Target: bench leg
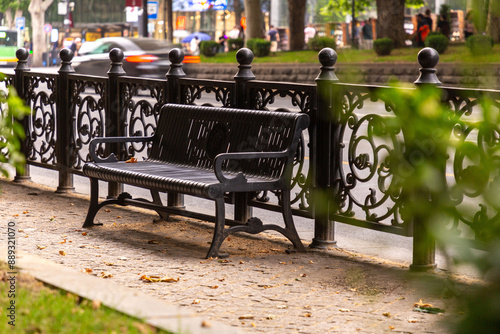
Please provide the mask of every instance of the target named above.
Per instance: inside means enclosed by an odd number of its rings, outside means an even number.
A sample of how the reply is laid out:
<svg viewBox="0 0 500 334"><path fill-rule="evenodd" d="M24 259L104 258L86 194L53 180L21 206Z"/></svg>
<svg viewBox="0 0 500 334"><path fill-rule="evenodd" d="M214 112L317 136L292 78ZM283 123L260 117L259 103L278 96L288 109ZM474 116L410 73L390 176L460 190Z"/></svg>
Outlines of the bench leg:
<svg viewBox="0 0 500 334"><path fill-rule="evenodd" d="M90 194L90 203L89 208L83 227L91 227L95 225L94 222L94 218L100 208L99 205L99 191L98 180L91 177L90 182L91 187Z"/></svg>
<svg viewBox="0 0 500 334"><path fill-rule="evenodd" d="M286 234L285 235L293 244L295 248L298 252L306 252L305 248L301 241L294 224L290 201L290 190L282 190L282 212L285 225Z"/></svg>
<svg viewBox="0 0 500 334"><path fill-rule="evenodd" d="M219 252L220 247L224 239L225 217L225 204L223 198L215 199L216 211L216 219L213 237L211 245L206 257L207 258L213 258L220 257ZM226 254L221 256L227 256Z"/></svg>
<svg viewBox="0 0 500 334"><path fill-rule="evenodd" d="M163 206L163 204L158 191L154 190L150 190L152 198L152 202L157 205L162 206ZM155 210L163 221L168 221L169 217L169 216L166 212L158 210Z"/></svg>

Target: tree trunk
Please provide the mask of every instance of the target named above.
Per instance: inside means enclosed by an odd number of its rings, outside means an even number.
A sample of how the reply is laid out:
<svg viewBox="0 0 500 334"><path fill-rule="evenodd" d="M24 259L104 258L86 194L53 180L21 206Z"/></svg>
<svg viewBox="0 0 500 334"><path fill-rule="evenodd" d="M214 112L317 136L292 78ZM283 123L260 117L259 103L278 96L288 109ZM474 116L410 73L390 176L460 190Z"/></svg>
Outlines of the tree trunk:
<svg viewBox="0 0 500 334"><path fill-rule="evenodd" d="M377 38L389 38L393 40L395 47L401 47L405 46L406 34L404 30L404 18L405 0L376 0L377 10L377 27L376 34Z"/></svg>
<svg viewBox="0 0 500 334"><path fill-rule="evenodd" d="M15 29L13 14L11 9L7 9L4 13L5 24L8 29Z"/></svg>
<svg viewBox="0 0 500 334"><path fill-rule="evenodd" d="M302 50L304 46L304 27L306 8L306 4L307 0L288 0L289 18L289 46L290 50Z"/></svg>
<svg viewBox="0 0 500 334"><path fill-rule="evenodd" d="M489 5L487 25L486 33L489 35L493 38L495 43L496 43L500 42L500 3L497 1L490 0Z"/></svg>
<svg viewBox="0 0 500 334"><path fill-rule="evenodd" d="M37 67L42 66L43 63L42 54L47 51L47 48L45 40L45 36L43 28L45 24L45 12L54 0L32 0L29 5L28 10L31 16L32 24L32 34L33 38L32 41L33 55L32 62L32 66Z"/></svg>
<svg viewBox="0 0 500 334"><path fill-rule="evenodd" d="M245 35L246 40L253 38L263 38L262 15L260 0L244 0L246 19L246 26L247 24Z"/></svg>
<svg viewBox="0 0 500 334"><path fill-rule="evenodd" d="M241 5L241 0L233 0L234 4L235 20L235 25L239 26L240 25L241 17L243 9Z"/></svg>

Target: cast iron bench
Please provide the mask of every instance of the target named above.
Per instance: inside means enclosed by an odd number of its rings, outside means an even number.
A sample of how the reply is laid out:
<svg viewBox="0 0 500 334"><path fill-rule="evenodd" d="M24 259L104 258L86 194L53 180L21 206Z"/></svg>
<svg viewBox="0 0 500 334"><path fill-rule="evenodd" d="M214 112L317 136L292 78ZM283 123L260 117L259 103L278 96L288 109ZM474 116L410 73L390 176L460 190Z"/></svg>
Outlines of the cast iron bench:
<svg viewBox="0 0 500 334"><path fill-rule="evenodd" d="M83 227L95 226L94 217L103 206L111 204L132 205L155 210L161 215L168 212L168 207L162 206L159 192L171 192L215 200L216 218L213 239L206 258L218 257L221 244L228 235L237 232L259 233L265 230L274 230L280 232L292 242L297 251L306 251L294 226L290 203L290 190L293 162L301 133L309 125L309 117L304 114L206 107L187 105L169 104L162 106L155 134L150 137L121 137L95 138L90 145L90 152L94 162L85 163L82 173L90 178L91 188L90 206ZM225 195L240 192L258 192L262 191L279 191L285 227L274 224L263 224L258 218L251 218L247 223L225 228ZM104 143L125 143L127 142L149 143L150 147L147 159L133 163L120 162L113 153L103 160L96 152L97 146ZM99 203L98 180L120 183L150 189L153 200L134 199L126 192L116 198L107 199Z"/></svg>

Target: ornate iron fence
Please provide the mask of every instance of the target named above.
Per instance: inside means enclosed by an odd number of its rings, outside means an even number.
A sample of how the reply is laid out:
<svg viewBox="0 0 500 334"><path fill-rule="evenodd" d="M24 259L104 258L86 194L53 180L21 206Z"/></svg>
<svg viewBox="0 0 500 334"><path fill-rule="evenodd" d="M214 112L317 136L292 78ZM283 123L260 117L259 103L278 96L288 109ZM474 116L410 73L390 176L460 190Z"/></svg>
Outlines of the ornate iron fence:
<svg viewBox="0 0 500 334"><path fill-rule="evenodd" d="M401 203L394 189L394 179L384 157L397 152L404 152L405 148L398 133L384 140L374 135L373 129L387 117L398 117L389 100L385 101L376 92L392 88L340 83L335 74L336 53L331 49L323 49L319 54L320 66L315 85L257 81L251 70L253 55L249 49L241 49L237 54L238 67L233 81L199 80L185 77L182 67L183 53L176 48L170 53L171 67L164 80L143 79L128 77L122 68L123 53L116 48L110 52L111 65L107 77L97 77L75 74L71 66L72 52L64 48L60 54L62 64L57 74L32 73L26 64L28 53L22 48L17 53L19 61L14 75L7 78L8 82L14 85L34 112L23 122L28 136L24 148L30 165L59 170L59 192L73 191L73 174L80 174L83 163L90 160L88 149L91 139L103 136L142 136L154 133L161 105L165 103L200 104L234 108L244 108L306 113L311 116L311 125L304 135L296 157L293 182L293 214L315 220L314 238L311 247L323 248L335 244L335 221L391 233L414 237L414 245L423 242L429 245L426 249L415 248L413 264L416 268L434 267L434 246L427 233L421 233L418 225L400 218ZM470 140L478 149L479 161L466 164L463 152L454 152L450 155L451 167L443 171L443 176L455 183L463 182L465 175L481 165L481 159L498 159L487 155L486 146L498 145L500 133L497 128L485 134L479 123L470 123L468 128L455 129L452 135L454 140ZM500 91L472 90L444 88L444 102L462 118L474 117L480 96L489 96L496 108L500 108ZM498 208L476 203L467 207L467 214L462 209L462 204L478 196L472 189L456 196L456 218L450 229L457 233L465 227L477 232L477 216L487 215L491 221L499 221ZM243 223L249 218L253 207L277 211L281 194L259 193L226 198L235 205L234 223ZM436 54L426 49L419 57L421 75L415 83L439 85L434 68L437 64ZM99 147L100 155L118 151L121 159L147 156L148 147L142 145ZM208 220L213 217L183 209L183 196L176 194L167 194L167 205L178 208L179 213ZM108 196L117 196L122 189L120 184L110 184ZM326 194L327 202L320 206L314 199L316 193ZM17 175L16 180L21 181L29 178L29 168L24 175Z"/></svg>

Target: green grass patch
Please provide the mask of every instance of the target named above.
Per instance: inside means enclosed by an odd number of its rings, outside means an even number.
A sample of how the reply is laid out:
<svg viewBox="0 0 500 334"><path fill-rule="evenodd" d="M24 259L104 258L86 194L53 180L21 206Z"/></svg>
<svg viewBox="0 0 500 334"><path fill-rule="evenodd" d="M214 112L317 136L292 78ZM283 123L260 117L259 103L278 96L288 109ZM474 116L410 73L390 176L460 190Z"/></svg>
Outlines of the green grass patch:
<svg viewBox="0 0 500 334"><path fill-rule="evenodd" d="M0 262L1 283L0 288L0 300L1 310L0 333L113 333L157 333L166 334L171 333L150 326L139 320L80 297L60 290L48 287L28 275L17 273L16 278L17 285L14 299L8 297L9 288L6 263ZM11 300L15 300L16 309L15 316L15 328L9 324L10 319L6 316L7 308L10 304Z"/></svg>
<svg viewBox="0 0 500 334"><path fill-rule="evenodd" d="M394 49L389 56L378 56L374 50L364 50L342 49L337 49L338 59L337 64L362 63L378 63L387 62L391 63L406 62L417 62L417 53L421 50L417 48L403 48L401 49ZM473 56L465 44L450 44L444 54L440 55L440 63L462 63L467 64L492 63L496 63L500 62L498 55L500 52L500 44L495 45L491 54L486 54L477 56ZM318 53L310 50L305 50L301 51L292 51L278 52L274 55L259 58L255 57L253 63L318 63ZM208 58L201 55L201 63L236 63L236 51L232 51L225 53L220 53L213 57Z"/></svg>

